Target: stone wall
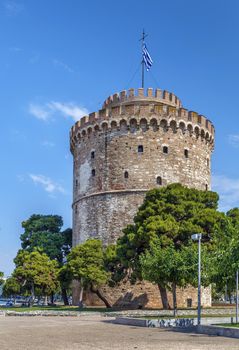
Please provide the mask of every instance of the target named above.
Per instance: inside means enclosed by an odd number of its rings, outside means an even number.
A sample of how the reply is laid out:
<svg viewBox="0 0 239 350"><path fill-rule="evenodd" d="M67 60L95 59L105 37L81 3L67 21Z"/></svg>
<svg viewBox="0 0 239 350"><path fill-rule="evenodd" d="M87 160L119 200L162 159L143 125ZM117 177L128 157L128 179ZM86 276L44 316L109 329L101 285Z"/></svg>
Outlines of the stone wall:
<svg viewBox="0 0 239 350"><path fill-rule="evenodd" d="M111 96L105 101L102 109L83 118L72 127L71 134L71 150L74 157L73 212L73 245L83 242L88 238L100 238L104 244L115 242L122 233L122 228L133 221L134 216L139 206L143 201L146 190L178 182L189 187L205 190L210 189L210 175L211 155L214 145L214 127L209 120L195 112L189 112L183 108L180 100L174 95L157 89L154 96L152 89L148 89L145 95L143 89L139 89L137 96L131 88L129 93L124 92ZM156 303L156 298L152 303Z"/></svg>
<svg viewBox="0 0 239 350"><path fill-rule="evenodd" d="M157 285L151 283L146 281L136 283L135 285L131 285L129 281L124 281L120 286L113 288L106 286L101 289L102 293L107 299L113 307L128 308L162 308L162 304L160 294ZM191 307L197 307L197 288L190 286L186 288L177 288L177 303L179 308L183 308L188 307L191 301ZM206 288L202 287L202 298L201 300L203 307L211 307L211 288L209 287ZM85 296L85 301L87 305L96 305L100 306L104 305L100 299L94 295L87 293ZM173 305L173 300L172 293L168 290L168 297L171 308Z"/></svg>

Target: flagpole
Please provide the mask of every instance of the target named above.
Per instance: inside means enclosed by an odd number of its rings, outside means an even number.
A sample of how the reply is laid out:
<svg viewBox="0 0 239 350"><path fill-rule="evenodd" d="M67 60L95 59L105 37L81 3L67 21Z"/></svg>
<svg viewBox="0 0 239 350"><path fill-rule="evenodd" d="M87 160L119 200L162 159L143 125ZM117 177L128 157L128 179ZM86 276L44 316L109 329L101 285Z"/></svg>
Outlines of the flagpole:
<svg viewBox="0 0 239 350"><path fill-rule="evenodd" d="M143 53L144 43L144 39L145 39L147 35L145 33L143 28L142 37L140 40L142 41L142 88L144 88L144 67L145 63L144 65Z"/></svg>
<svg viewBox="0 0 239 350"><path fill-rule="evenodd" d="M144 38L145 34L143 29L142 38L142 88L144 88L144 67L143 52L144 42Z"/></svg>

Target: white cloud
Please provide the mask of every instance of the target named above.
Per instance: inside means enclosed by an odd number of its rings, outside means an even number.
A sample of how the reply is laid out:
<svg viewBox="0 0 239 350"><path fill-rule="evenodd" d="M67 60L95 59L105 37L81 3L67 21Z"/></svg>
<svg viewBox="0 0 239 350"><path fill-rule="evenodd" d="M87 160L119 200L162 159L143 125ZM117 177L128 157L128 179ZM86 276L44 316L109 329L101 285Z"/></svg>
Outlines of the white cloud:
<svg viewBox="0 0 239 350"><path fill-rule="evenodd" d="M73 103L66 103L56 102L52 101L52 102L48 104L49 108L54 112L60 112L64 117L68 117L68 116L72 117L75 121L77 121L84 116L89 114L89 111L85 108L77 105Z"/></svg>
<svg viewBox="0 0 239 350"><path fill-rule="evenodd" d="M66 103L54 101L52 101L43 105L42 105L31 103L30 102L29 109L29 113L36 117L37 118L42 120L45 121L49 119L54 115L58 113L65 117L70 117L75 121L77 121L82 117L89 114L89 111L85 108L78 105L72 102Z"/></svg>
<svg viewBox="0 0 239 350"><path fill-rule="evenodd" d="M212 178L212 189L219 193L220 199L219 205L221 210L223 211L227 211L232 208L235 207L239 207L239 179L233 179L226 177L228 176L220 175L213 175Z"/></svg>
<svg viewBox="0 0 239 350"><path fill-rule="evenodd" d="M54 144L56 143L49 141L46 140L42 142L42 146L47 147L53 147L56 145Z"/></svg>
<svg viewBox="0 0 239 350"><path fill-rule="evenodd" d="M36 185L41 185L43 188L47 193L52 194L59 192L60 193L66 193L65 189L58 183L54 181L48 177L41 175L29 174L29 176Z"/></svg>
<svg viewBox="0 0 239 350"><path fill-rule="evenodd" d="M70 66L63 62L59 60L55 59L53 61L54 66L61 68L62 68L69 73L74 73L74 71Z"/></svg>
<svg viewBox="0 0 239 350"><path fill-rule="evenodd" d="M16 53L23 51L22 48L16 47L11 47L10 46L9 51Z"/></svg>
<svg viewBox="0 0 239 350"><path fill-rule="evenodd" d="M23 4L15 1L7 0L9 1L5 1L4 4L5 11L8 16L15 16L22 12L24 8Z"/></svg>
<svg viewBox="0 0 239 350"><path fill-rule="evenodd" d="M229 143L234 147L239 148L239 134L232 134L228 136Z"/></svg>
<svg viewBox="0 0 239 350"><path fill-rule="evenodd" d="M43 106L31 103L30 102L29 109L29 113L33 115L35 117L39 119L44 121L48 120L51 116L52 112L51 111L47 106Z"/></svg>

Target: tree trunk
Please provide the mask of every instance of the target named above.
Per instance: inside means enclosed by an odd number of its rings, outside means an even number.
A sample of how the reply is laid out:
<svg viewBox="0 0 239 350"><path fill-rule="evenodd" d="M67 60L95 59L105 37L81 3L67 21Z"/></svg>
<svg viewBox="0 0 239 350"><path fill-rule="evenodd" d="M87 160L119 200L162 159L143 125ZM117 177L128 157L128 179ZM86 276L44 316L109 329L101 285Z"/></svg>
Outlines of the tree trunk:
<svg viewBox="0 0 239 350"><path fill-rule="evenodd" d="M79 303L79 307L82 308L83 306L83 293L84 289L83 282L83 278L81 278L80 285L80 290Z"/></svg>
<svg viewBox="0 0 239 350"><path fill-rule="evenodd" d="M158 286L160 292L163 308L164 309L171 309L168 301L167 291L165 287L160 285L159 283Z"/></svg>
<svg viewBox="0 0 239 350"><path fill-rule="evenodd" d="M67 292L66 288L62 288L61 291L63 301L65 306L69 305L68 296L67 297Z"/></svg>
<svg viewBox="0 0 239 350"><path fill-rule="evenodd" d="M176 287L177 287L175 283L173 281L172 286L173 302L174 317L176 316L177 312L177 302Z"/></svg>
<svg viewBox="0 0 239 350"><path fill-rule="evenodd" d="M51 296L51 304L54 304L54 293L52 291Z"/></svg>
<svg viewBox="0 0 239 350"><path fill-rule="evenodd" d="M96 294L104 303L107 308L112 308L112 306L108 301L103 295L100 291L99 289L94 289L92 286L91 288L91 292Z"/></svg>
<svg viewBox="0 0 239 350"><path fill-rule="evenodd" d="M34 285L32 282L31 291L31 296L29 301L28 304L29 308L31 306L33 306L35 298L35 292Z"/></svg>

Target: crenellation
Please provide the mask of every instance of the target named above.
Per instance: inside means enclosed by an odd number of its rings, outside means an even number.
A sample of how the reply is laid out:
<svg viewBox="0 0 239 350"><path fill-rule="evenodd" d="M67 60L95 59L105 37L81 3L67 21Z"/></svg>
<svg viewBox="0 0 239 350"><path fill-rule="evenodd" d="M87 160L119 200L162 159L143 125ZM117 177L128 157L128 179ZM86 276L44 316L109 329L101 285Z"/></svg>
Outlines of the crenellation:
<svg viewBox="0 0 239 350"><path fill-rule="evenodd" d="M126 98L127 94L126 90L124 90L120 92L120 102L124 102Z"/></svg>
<svg viewBox="0 0 239 350"><path fill-rule="evenodd" d="M148 88L147 91L147 97L152 98L153 96L153 88Z"/></svg>
<svg viewBox="0 0 239 350"><path fill-rule="evenodd" d="M134 97L135 95L135 89L134 88L130 88L128 91L128 97L129 99Z"/></svg>
<svg viewBox="0 0 239 350"><path fill-rule="evenodd" d="M171 101L170 100L169 98L170 94L168 91L164 90L163 91L163 99L167 101Z"/></svg>
<svg viewBox="0 0 239 350"><path fill-rule="evenodd" d="M138 88L138 96L139 98L143 98L144 96L144 88Z"/></svg>
<svg viewBox="0 0 239 350"><path fill-rule="evenodd" d="M158 99L162 99L162 90L157 88L155 91L155 98Z"/></svg>

